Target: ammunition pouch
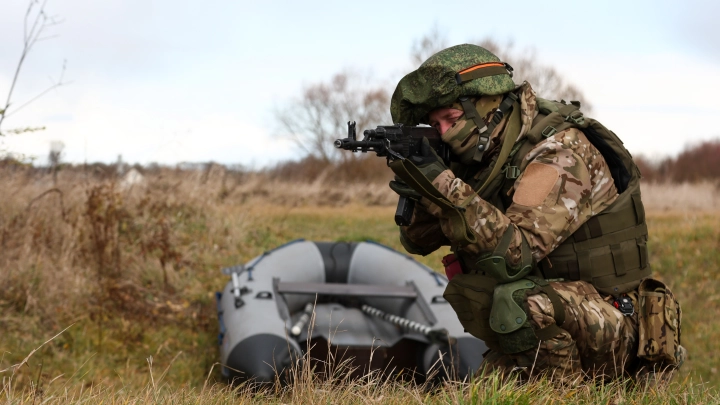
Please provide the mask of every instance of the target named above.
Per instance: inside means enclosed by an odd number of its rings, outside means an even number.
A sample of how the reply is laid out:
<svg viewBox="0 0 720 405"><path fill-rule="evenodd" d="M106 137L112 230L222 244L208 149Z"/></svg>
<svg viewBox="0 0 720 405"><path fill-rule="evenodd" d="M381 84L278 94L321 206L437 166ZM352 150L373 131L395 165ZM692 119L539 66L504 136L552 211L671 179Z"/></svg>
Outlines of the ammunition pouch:
<svg viewBox="0 0 720 405"><path fill-rule="evenodd" d="M680 343L681 331L681 308L673 294L662 282L652 279L645 279L638 288L639 301L638 316L639 331L638 352L638 357L647 361L675 366L679 365L681 347Z"/></svg>
<svg viewBox="0 0 720 405"><path fill-rule="evenodd" d="M497 283L493 278L479 274L456 274L448 283L444 292L443 296L457 314L459 320L466 332L484 341L489 348L498 348L498 336L491 328L489 322L491 310L493 303L493 293Z"/></svg>

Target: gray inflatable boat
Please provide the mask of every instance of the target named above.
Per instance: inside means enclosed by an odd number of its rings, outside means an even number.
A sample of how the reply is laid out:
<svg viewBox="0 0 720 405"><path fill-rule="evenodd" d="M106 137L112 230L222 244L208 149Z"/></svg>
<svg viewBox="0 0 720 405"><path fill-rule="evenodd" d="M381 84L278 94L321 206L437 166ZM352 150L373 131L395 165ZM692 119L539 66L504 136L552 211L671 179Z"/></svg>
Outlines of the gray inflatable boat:
<svg viewBox="0 0 720 405"><path fill-rule="evenodd" d="M321 360L314 365L317 372L323 372L324 362L331 353L337 364L344 359L354 367L358 376L373 370L406 375L419 382L425 381L427 377L463 379L478 369L486 349L485 343L464 331L451 307L442 297L448 279L406 255L375 242L316 242L296 240L264 253L245 264L222 270L232 278L222 292L216 294L220 329L219 340L223 376L232 381L253 380L260 383L286 381L288 368L299 359Z"/></svg>

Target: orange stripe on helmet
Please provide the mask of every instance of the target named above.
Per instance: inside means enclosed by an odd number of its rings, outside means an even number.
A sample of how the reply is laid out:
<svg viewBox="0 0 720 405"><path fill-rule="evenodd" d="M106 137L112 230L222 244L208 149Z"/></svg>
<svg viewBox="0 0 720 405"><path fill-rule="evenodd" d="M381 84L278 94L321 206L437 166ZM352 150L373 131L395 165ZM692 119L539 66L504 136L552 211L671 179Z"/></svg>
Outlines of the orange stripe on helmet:
<svg viewBox="0 0 720 405"><path fill-rule="evenodd" d="M465 69L458 72L458 74L463 74L471 72L475 70L484 68L489 67L505 67L505 64L501 62L490 62L488 63L483 63L476 65L470 67Z"/></svg>

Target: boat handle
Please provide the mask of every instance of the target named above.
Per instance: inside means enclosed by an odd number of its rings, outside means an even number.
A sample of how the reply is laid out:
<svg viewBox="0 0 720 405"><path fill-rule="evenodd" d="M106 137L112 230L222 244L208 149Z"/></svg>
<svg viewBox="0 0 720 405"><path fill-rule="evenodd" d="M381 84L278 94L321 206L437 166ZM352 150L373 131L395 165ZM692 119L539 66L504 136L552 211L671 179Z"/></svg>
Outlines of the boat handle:
<svg viewBox="0 0 720 405"><path fill-rule="evenodd" d="M441 303L447 303L447 302L442 295L437 295L432 297L431 302L432 304Z"/></svg>
<svg viewBox="0 0 720 405"><path fill-rule="evenodd" d="M271 299L272 297L272 293L269 291L262 291L258 292L255 298L260 299Z"/></svg>

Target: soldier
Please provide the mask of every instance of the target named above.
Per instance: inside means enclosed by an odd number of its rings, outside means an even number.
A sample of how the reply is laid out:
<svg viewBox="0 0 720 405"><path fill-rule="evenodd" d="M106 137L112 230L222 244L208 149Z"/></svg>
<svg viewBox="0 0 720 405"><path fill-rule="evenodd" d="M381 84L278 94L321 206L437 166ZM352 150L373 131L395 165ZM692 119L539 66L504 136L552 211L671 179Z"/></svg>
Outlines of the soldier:
<svg viewBox="0 0 720 405"><path fill-rule="evenodd" d="M524 378L543 372L556 379L637 377L662 372L667 377L682 364L686 352L680 345L680 307L669 288L651 277L647 254L647 230L639 186L640 172L620 140L597 121L582 116L578 102L554 102L538 98L528 82L516 86L512 79L512 67L482 47L465 44L445 49L430 58L400 81L391 99L392 121L406 125L428 124L438 130L457 158L448 167L425 142L421 155L391 166L397 176L390 186L399 195L418 200L410 226L400 227L400 240L409 253L426 255L446 245L454 252L443 259L450 280L445 295L467 331L486 342L489 348L483 362L485 368L506 374L518 370Z"/></svg>

